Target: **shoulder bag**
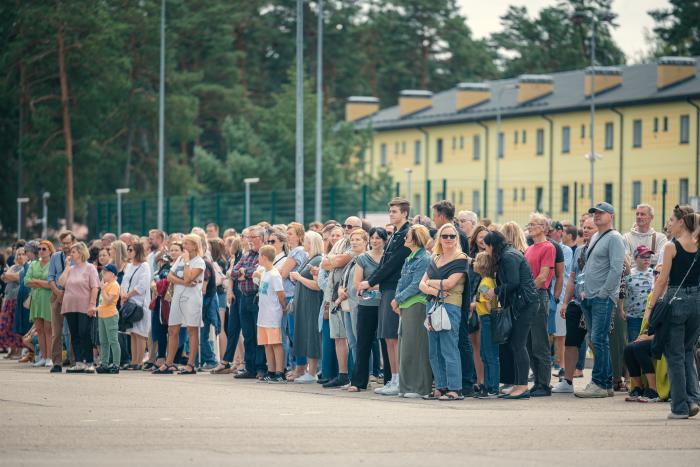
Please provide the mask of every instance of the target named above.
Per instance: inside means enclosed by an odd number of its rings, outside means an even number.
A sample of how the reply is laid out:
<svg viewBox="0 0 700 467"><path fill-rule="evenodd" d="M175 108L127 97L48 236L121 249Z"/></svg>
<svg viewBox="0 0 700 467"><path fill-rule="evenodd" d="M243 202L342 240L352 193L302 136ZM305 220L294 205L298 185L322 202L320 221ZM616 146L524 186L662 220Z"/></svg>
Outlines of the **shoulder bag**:
<svg viewBox="0 0 700 467"><path fill-rule="evenodd" d="M512 329L512 320L513 322L511 307L502 307L499 302L499 306L491 310L490 313L491 338L494 344L504 344L508 342Z"/></svg>
<svg viewBox="0 0 700 467"><path fill-rule="evenodd" d="M437 332L444 331L448 331L452 329L451 323L444 302L444 298L438 298L428 312L426 318L424 325L425 325L426 329ZM442 297L443 288L442 287L442 279L440 282L439 297Z"/></svg>
<svg viewBox="0 0 700 467"><path fill-rule="evenodd" d="M143 304L141 307L128 299L121 307L119 310L119 329L123 332L130 328L144 317ZM139 265L130 278L127 289L128 293L130 291L133 278L136 274L142 265Z"/></svg>

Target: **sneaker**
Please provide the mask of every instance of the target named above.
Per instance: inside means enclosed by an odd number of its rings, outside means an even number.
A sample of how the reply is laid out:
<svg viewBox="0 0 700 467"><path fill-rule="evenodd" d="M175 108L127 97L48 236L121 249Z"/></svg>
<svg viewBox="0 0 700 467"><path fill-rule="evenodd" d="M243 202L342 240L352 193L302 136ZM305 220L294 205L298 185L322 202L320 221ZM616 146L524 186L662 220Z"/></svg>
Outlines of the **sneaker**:
<svg viewBox="0 0 700 467"><path fill-rule="evenodd" d="M492 392L488 391L485 387L482 386L482 390L477 394L476 393L474 397L478 398L479 399L497 399L498 397L498 393L496 392Z"/></svg>
<svg viewBox="0 0 700 467"><path fill-rule="evenodd" d="M409 399L422 399L423 396L417 393L410 392L408 393L404 393L401 397Z"/></svg>
<svg viewBox="0 0 700 467"><path fill-rule="evenodd" d="M399 393L399 385L397 384L389 384L389 386L384 386L384 390L381 394L381 395L388 396L397 396Z"/></svg>
<svg viewBox="0 0 700 467"><path fill-rule="evenodd" d="M581 398L604 398L609 397L607 389L599 387L596 383L590 382L583 391L578 391L574 392L575 396Z"/></svg>
<svg viewBox="0 0 700 467"><path fill-rule="evenodd" d="M551 392L555 394L570 394L574 393L574 388L573 384L569 384L565 379L563 379L552 387Z"/></svg>
<svg viewBox="0 0 700 467"><path fill-rule="evenodd" d="M306 372L302 376L295 378L293 382L296 384L309 384L313 383L317 381L317 378Z"/></svg>
<svg viewBox="0 0 700 467"><path fill-rule="evenodd" d="M45 365L43 366L48 367L50 368L53 367L53 363L52 359L47 359Z"/></svg>
<svg viewBox="0 0 700 467"><path fill-rule="evenodd" d="M256 384L257 383L271 383L275 377L275 375L273 374L268 373L261 378L257 378Z"/></svg>
<svg viewBox="0 0 700 467"><path fill-rule="evenodd" d="M217 368L218 365L217 364L205 363L206 364L202 365L200 369L205 371L209 371L214 369Z"/></svg>
<svg viewBox="0 0 700 467"><path fill-rule="evenodd" d="M50 373L62 373L62 366L60 365L55 365L51 368Z"/></svg>
<svg viewBox="0 0 700 467"><path fill-rule="evenodd" d="M82 373L84 372L86 367L85 367L84 363L80 362L77 362L76 364L66 370L66 373Z"/></svg>
<svg viewBox="0 0 700 467"><path fill-rule="evenodd" d="M324 388L339 388L347 384L350 382L347 374L339 374L339 375L321 386Z"/></svg>
<svg viewBox="0 0 700 467"><path fill-rule="evenodd" d="M106 366L101 365L96 367L95 372L98 374L108 374L109 372L109 368Z"/></svg>
<svg viewBox="0 0 700 467"><path fill-rule="evenodd" d="M677 414L673 412L670 412L667 417L667 419L687 419L689 418L689 414Z"/></svg>
<svg viewBox="0 0 700 467"><path fill-rule="evenodd" d="M384 395L384 391L388 389L391 385L391 383L389 382L383 386L374 390L375 394L382 395Z"/></svg>
<svg viewBox="0 0 700 467"><path fill-rule="evenodd" d="M625 401L630 402L637 402L641 396L643 396L644 392L643 391L640 387L636 387L625 397Z"/></svg>
<svg viewBox="0 0 700 467"><path fill-rule="evenodd" d="M118 366L115 364L111 364L107 369L109 374L119 374L120 370L119 366Z"/></svg>
<svg viewBox="0 0 700 467"><path fill-rule="evenodd" d="M638 398L637 401L641 403L652 403L659 402L660 399L658 394L657 391L656 391L652 389L648 388L644 390L643 395Z"/></svg>
<svg viewBox="0 0 700 467"><path fill-rule="evenodd" d="M613 397L615 396L615 392L613 388L608 388L607 391L607 397Z"/></svg>
<svg viewBox="0 0 700 467"><path fill-rule="evenodd" d="M700 413L700 407L698 404L691 402L689 405L689 417L693 417Z"/></svg>
<svg viewBox="0 0 700 467"><path fill-rule="evenodd" d="M256 374L247 371L244 371L234 375L235 380L236 379L256 379Z"/></svg>
<svg viewBox="0 0 700 467"><path fill-rule="evenodd" d="M94 374L96 370L94 365L92 364L88 364L85 369L85 373Z"/></svg>
<svg viewBox="0 0 700 467"><path fill-rule="evenodd" d="M42 367L46 366L46 360L42 358L34 363L33 364L34 367Z"/></svg>
<svg viewBox="0 0 700 467"><path fill-rule="evenodd" d="M279 373L274 375L268 383L273 384L286 384L287 380L284 374Z"/></svg>

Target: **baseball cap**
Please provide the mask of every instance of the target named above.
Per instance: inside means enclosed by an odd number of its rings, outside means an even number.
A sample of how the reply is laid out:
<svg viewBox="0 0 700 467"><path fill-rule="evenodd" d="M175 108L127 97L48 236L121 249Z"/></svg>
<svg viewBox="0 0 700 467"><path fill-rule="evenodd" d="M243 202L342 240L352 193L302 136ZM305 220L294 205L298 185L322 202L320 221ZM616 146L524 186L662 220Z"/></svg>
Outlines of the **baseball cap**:
<svg viewBox="0 0 700 467"><path fill-rule="evenodd" d="M636 249L634 253L634 257L636 258L642 256L650 255L653 253L651 249L644 245L639 245Z"/></svg>
<svg viewBox="0 0 700 467"><path fill-rule="evenodd" d="M614 207L610 204L606 202L602 202L598 203L587 211L591 214L593 214L596 212L605 212L609 214L614 215Z"/></svg>
<svg viewBox="0 0 700 467"><path fill-rule="evenodd" d="M108 264L102 269L108 271L115 275L117 275L117 269L115 265L111 263L109 264Z"/></svg>
<svg viewBox="0 0 700 467"><path fill-rule="evenodd" d="M558 230L563 231L564 229L564 228L563 224L559 221L553 221L551 225L552 230Z"/></svg>

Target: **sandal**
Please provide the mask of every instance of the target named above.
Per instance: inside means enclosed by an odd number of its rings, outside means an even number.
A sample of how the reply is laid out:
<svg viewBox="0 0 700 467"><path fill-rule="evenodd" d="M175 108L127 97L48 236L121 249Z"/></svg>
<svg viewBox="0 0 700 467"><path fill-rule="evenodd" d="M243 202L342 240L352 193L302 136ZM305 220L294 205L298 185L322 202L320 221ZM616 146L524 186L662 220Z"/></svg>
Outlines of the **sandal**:
<svg viewBox="0 0 700 467"><path fill-rule="evenodd" d="M156 368L156 367L155 363L151 362L147 362L143 365L142 370L145 371L150 371Z"/></svg>
<svg viewBox="0 0 700 467"><path fill-rule="evenodd" d="M431 393L422 397L425 400L437 400L443 396L442 390L438 389L434 389Z"/></svg>
<svg viewBox="0 0 700 467"><path fill-rule="evenodd" d="M179 369L174 365L164 365L152 371L152 374L174 374ZM165 368L162 367L165 366Z"/></svg>
<svg viewBox="0 0 700 467"><path fill-rule="evenodd" d="M462 395L455 391L450 391L445 394L439 397L438 400L442 401L446 401L463 400L464 398Z"/></svg>
<svg viewBox="0 0 700 467"><path fill-rule="evenodd" d="M212 374L225 374L230 373L232 372L232 368L230 364L228 363L219 363L219 364L209 372Z"/></svg>
<svg viewBox="0 0 700 467"><path fill-rule="evenodd" d="M178 374L183 375L187 375L196 374L197 372L193 367L189 365L185 365L178 373Z"/></svg>
<svg viewBox="0 0 700 467"><path fill-rule="evenodd" d="M355 386L350 386L347 388L347 392L353 393L357 393L361 392L361 389L359 387Z"/></svg>

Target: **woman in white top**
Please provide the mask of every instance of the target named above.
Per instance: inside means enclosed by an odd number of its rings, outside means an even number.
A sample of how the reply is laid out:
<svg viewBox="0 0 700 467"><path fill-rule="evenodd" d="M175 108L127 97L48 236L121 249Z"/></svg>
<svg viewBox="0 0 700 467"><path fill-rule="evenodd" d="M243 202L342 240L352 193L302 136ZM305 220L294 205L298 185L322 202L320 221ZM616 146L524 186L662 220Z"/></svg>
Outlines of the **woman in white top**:
<svg viewBox="0 0 700 467"><path fill-rule="evenodd" d="M187 327L190 344L190 351L187 364L178 374L196 374L195 365L199 343L199 329L203 326L202 317L204 271L206 266L202 256L202 243L200 237L195 234L189 234L184 236L182 243L183 253L172 266L169 274L168 279L174 286L168 323L168 349L165 364L152 373L157 374L173 374L178 369L174 365L174 359L179 343L179 334L181 326Z"/></svg>
<svg viewBox="0 0 700 467"><path fill-rule="evenodd" d="M151 329L151 314L149 308L151 297L150 285L152 274L150 267L146 261L146 255L143 245L139 242L134 242L127 250L128 263L124 271L124 275L121 285L121 304L130 301L136 305L144 308L143 318L126 331L130 335L131 345L131 364L124 369L141 370L144 359L147 339Z"/></svg>

